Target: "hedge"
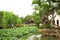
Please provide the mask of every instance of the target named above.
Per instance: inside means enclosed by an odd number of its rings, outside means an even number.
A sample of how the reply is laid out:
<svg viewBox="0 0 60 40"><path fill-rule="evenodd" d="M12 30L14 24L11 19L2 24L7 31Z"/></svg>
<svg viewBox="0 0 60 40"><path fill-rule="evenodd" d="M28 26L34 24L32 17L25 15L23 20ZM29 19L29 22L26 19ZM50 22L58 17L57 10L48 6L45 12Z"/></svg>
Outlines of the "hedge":
<svg viewBox="0 0 60 40"><path fill-rule="evenodd" d="M35 31L35 34L38 29L37 27L18 27L20 28L8 29L0 29L0 37L21 37L30 33L34 33Z"/></svg>

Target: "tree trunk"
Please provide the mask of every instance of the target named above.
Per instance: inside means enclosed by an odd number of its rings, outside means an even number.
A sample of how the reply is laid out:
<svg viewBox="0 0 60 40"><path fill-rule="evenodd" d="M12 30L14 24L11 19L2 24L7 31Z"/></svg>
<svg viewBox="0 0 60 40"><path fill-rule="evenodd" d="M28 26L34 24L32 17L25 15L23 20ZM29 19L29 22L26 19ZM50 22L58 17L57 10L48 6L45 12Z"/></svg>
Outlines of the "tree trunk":
<svg viewBox="0 0 60 40"><path fill-rule="evenodd" d="M54 17L54 15L56 11L56 7L55 6L52 10L52 14L51 12L52 16L52 19L51 24L52 22L51 26L52 24L52 28L55 28L55 23L54 18L55 20L56 14ZM58 27L58 26L57 25L57 27Z"/></svg>
<svg viewBox="0 0 60 40"><path fill-rule="evenodd" d="M39 23L37 23L37 27L39 28Z"/></svg>
<svg viewBox="0 0 60 40"><path fill-rule="evenodd" d="M54 12L55 8L53 8L52 11L52 26L54 29L54 17L55 19L54 14L55 10Z"/></svg>

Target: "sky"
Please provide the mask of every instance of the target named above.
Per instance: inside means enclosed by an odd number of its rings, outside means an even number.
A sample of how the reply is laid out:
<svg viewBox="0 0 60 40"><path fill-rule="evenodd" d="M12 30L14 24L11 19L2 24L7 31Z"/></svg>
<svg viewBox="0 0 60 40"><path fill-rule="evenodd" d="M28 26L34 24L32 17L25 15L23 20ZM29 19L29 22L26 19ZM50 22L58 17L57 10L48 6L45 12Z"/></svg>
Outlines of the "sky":
<svg viewBox="0 0 60 40"><path fill-rule="evenodd" d="M23 17L21 16L25 17L27 15L31 15L33 11L32 2L32 0L0 0L0 11L10 11L14 13L14 14L20 16L18 17Z"/></svg>

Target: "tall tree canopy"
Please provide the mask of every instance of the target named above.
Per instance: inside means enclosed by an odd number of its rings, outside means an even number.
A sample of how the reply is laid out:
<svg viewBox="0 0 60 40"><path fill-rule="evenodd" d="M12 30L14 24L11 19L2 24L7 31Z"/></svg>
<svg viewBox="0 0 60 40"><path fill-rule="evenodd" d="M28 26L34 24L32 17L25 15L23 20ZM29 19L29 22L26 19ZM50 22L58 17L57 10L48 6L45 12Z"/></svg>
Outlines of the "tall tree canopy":
<svg viewBox="0 0 60 40"><path fill-rule="evenodd" d="M20 18L17 16L13 14L13 12L4 11L0 11L0 27L3 28L9 28L17 26L17 24L20 24L22 22Z"/></svg>
<svg viewBox="0 0 60 40"><path fill-rule="evenodd" d="M45 16L44 15L48 17L51 13L52 15L52 20L53 18L52 22L53 21L55 17L53 16L55 11L59 14L60 14L60 0L33 0L32 3L35 7L34 8L35 11L39 11L40 18L41 17Z"/></svg>
<svg viewBox="0 0 60 40"><path fill-rule="evenodd" d="M39 11L40 15L48 15L50 13L48 13L51 9L52 11L54 7L57 11L57 9L60 10L60 1L58 0L33 0L32 4L36 6L35 7L34 10Z"/></svg>

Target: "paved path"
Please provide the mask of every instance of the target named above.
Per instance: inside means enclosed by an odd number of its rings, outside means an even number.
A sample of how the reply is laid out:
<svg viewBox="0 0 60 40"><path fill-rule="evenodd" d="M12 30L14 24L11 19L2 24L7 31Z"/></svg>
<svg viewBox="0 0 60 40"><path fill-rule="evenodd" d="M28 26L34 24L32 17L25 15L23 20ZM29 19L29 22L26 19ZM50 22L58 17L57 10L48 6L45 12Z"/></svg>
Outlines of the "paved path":
<svg viewBox="0 0 60 40"><path fill-rule="evenodd" d="M27 38L29 39L26 40L38 40L36 39L40 40L41 38L41 34L37 35L33 35Z"/></svg>

